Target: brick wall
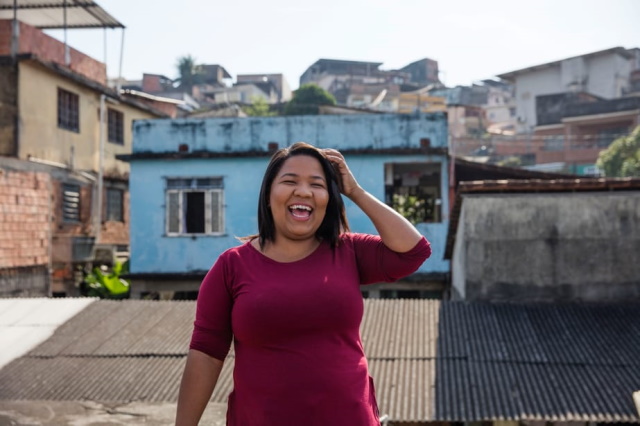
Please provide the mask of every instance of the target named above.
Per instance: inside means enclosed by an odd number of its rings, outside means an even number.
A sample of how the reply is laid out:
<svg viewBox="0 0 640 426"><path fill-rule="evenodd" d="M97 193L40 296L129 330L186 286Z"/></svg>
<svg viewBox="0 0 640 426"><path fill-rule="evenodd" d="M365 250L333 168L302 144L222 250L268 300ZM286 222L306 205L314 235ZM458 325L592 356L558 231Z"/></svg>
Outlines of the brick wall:
<svg viewBox="0 0 640 426"><path fill-rule="evenodd" d="M123 195L123 222L115 221L103 221L101 231L99 244L125 245L129 245L130 238L129 235L129 192L127 187ZM103 207L106 213L106 197L103 197L104 200Z"/></svg>
<svg viewBox="0 0 640 426"><path fill-rule="evenodd" d="M64 44L58 40L45 34L40 30L24 23L20 21L20 29L18 53L23 54L31 53L43 60L65 65L65 51ZM77 50L70 48L70 68L74 71L102 84L106 86L106 65L88 56ZM11 55L12 20L0 20L0 55Z"/></svg>
<svg viewBox="0 0 640 426"><path fill-rule="evenodd" d="M22 290L28 295L49 293L47 275L50 251L49 223L50 213L50 177L47 173L0 170L0 294L18 295ZM28 280L32 274L33 281Z"/></svg>

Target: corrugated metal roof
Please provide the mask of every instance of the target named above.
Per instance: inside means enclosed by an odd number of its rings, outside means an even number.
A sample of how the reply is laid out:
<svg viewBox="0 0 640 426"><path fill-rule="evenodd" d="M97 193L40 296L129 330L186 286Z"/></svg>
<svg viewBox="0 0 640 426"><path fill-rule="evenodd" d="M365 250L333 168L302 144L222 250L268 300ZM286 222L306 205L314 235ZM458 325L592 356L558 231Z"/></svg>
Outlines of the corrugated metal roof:
<svg viewBox="0 0 640 426"><path fill-rule="evenodd" d="M109 301L103 300L87 308L75 318L58 329L54 338L44 343L28 355L39 357L72 356L185 356L187 351L195 313L195 302L145 301Z"/></svg>
<svg viewBox="0 0 640 426"><path fill-rule="evenodd" d="M463 303L426 300L385 300L367 299L361 330L381 413L389 414L395 422L514 420L636 422L640 420L633 406L632 392L640 387L640 305L621 306ZM0 399L128 401L176 401L195 310L194 302L130 301L100 301L92 304L58 329L53 337L28 354L0 370ZM213 402L225 403L232 388L233 351L227 359L212 398Z"/></svg>
<svg viewBox="0 0 640 426"><path fill-rule="evenodd" d="M566 304L471 304L450 302L442 304L441 311L437 367L435 419L446 421L507 420L580 421L607 422L637 422L639 418L632 401L632 392L640 387L640 305L617 306Z"/></svg>
<svg viewBox="0 0 640 426"><path fill-rule="evenodd" d="M0 368L14 359L23 355L52 336L57 327L64 323L87 306L97 300L85 298L79 299L68 298L62 299L34 298L9 298L0 300Z"/></svg>
<svg viewBox="0 0 640 426"><path fill-rule="evenodd" d="M17 6L17 19L37 28L46 29L60 29L65 27L65 8L66 10L66 28L124 28L123 24L118 21L95 2L90 0L16 0ZM0 0L0 19L14 19L14 0Z"/></svg>

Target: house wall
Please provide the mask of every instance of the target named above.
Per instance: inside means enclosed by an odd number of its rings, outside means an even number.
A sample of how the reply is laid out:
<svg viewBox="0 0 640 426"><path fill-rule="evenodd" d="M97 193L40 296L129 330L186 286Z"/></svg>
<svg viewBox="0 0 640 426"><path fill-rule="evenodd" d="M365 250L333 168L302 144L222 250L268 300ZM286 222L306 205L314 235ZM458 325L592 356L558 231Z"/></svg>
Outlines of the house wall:
<svg viewBox="0 0 640 426"><path fill-rule="evenodd" d="M63 43L56 39L47 35L42 31L23 22L19 22L19 33L18 54L24 54L31 53L36 55L42 60L65 65L65 47ZM106 86L106 65L90 57L75 49L69 47L70 61L69 67L74 71L90 79L100 83ZM12 20L0 20L0 56L11 54L12 31Z"/></svg>
<svg viewBox="0 0 640 426"><path fill-rule="evenodd" d="M637 300L640 296L640 264L634 254L640 252L640 192L580 192L575 193L547 194L543 193L466 195L464 199L460 220L464 225L457 237L452 266L455 275L453 295L464 296L465 300L507 301L575 301L596 302Z"/></svg>
<svg viewBox="0 0 640 426"><path fill-rule="evenodd" d="M10 171L0 167L0 297L15 296L49 296L49 261L51 242L49 219L51 214L50 188L52 183L47 173Z"/></svg>
<svg viewBox="0 0 640 426"><path fill-rule="evenodd" d="M586 61L588 65L588 77L586 87L586 92L608 99L620 97L624 95L624 91L628 86L629 78L633 65L632 61L617 54L609 54L594 57Z"/></svg>
<svg viewBox="0 0 640 426"><path fill-rule="evenodd" d="M239 244L237 238L257 233L257 203L262 177L269 160L268 156L243 158L150 161L133 162L132 166L135 179L131 180L131 269L131 273L173 273L208 270L216 259L224 250ZM193 236L171 237L165 235L165 177L176 177L219 176L224 177L225 234L221 236ZM384 199L384 163L390 163L425 161L442 162L442 157L357 155L346 158L360 185L379 199ZM418 230L430 240L433 248L433 255L418 272L448 272L448 261L443 260L448 221L448 200L443 199L442 211L447 220L439 223L425 223L417 225ZM348 221L353 232L377 233L370 221L351 201L345 198ZM447 194L447 169L443 168L444 177L441 183L441 194Z"/></svg>
<svg viewBox="0 0 640 426"><path fill-rule="evenodd" d="M31 61L21 61L19 67L18 88L18 100L20 120L19 158L26 159L30 156L37 158L64 164L75 169L99 171L99 126L100 94L72 80L60 76ZM132 121L137 119L152 118L151 114L123 103L114 104L110 102L105 102L105 118L104 170L105 176L120 178L128 178L129 164L114 157L118 154L125 154L131 152L132 131ZM79 96L80 129L78 133L57 127L57 110L58 88L62 88ZM124 113L124 144L120 145L107 141L107 107Z"/></svg>
<svg viewBox="0 0 640 426"><path fill-rule="evenodd" d="M298 141L309 141L319 147L336 147L342 149L365 149L420 148L420 139L429 139L433 148L447 148L447 128L445 114L435 114L414 115L392 114L358 115L267 117L241 118L181 119L142 120L134 123L133 135L135 140L133 153L176 153L180 144L188 145L190 152L199 151L242 154L253 151L266 152L268 143L277 142L281 148Z"/></svg>
<svg viewBox="0 0 640 426"><path fill-rule="evenodd" d="M541 95L559 93L568 91L562 84L560 66L528 72L515 78L516 115L519 132L528 131L536 126L537 122L536 111L536 96Z"/></svg>
<svg viewBox="0 0 640 426"><path fill-rule="evenodd" d="M448 224L448 169L445 155L426 155L376 154L374 149L407 148L419 148L421 139L429 138L433 147L445 147L447 142L445 114L433 115L311 116L239 119L173 120L153 120L141 121L134 124L134 152L176 153L180 144L188 145L189 150L235 154L225 158L198 158L167 160L132 160L131 199L131 273L159 273L207 270L222 251L238 244L236 237L254 234L257 230L257 200L262 177L269 160L267 155L252 155L251 151L266 152L268 142L278 142L281 148L302 139L321 147L333 147L344 150L372 149L371 154L355 153L347 156L351 170L364 188L381 200L385 196L384 164L394 162L441 162L442 223L421 223L417 228L432 242L434 253L419 272L448 272L448 261L443 260L444 246ZM165 232L165 177L224 176L225 236L202 236L166 237ZM376 232L363 213L347 200L347 212L353 232Z"/></svg>

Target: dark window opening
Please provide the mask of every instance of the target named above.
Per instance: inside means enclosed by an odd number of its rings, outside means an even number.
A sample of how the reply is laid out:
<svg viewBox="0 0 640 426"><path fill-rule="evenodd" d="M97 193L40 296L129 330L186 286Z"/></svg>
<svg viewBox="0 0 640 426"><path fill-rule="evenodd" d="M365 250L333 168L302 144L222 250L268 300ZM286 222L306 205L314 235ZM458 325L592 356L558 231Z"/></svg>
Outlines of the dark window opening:
<svg viewBox="0 0 640 426"><path fill-rule="evenodd" d="M385 202L414 224L426 222L440 222L442 201L441 192L441 167L439 163L391 163L385 165Z"/></svg>
<svg viewBox="0 0 640 426"><path fill-rule="evenodd" d="M112 188L107 188L106 193L106 221L115 221L124 222L124 216L123 201L124 191L120 189Z"/></svg>
<svg viewBox="0 0 640 426"><path fill-rule="evenodd" d="M108 108L108 142L124 145L124 117L123 113L113 109Z"/></svg>
<svg viewBox="0 0 640 426"><path fill-rule="evenodd" d="M186 231L188 233L205 233L205 192L187 192L185 195L186 207L185 211Z"/></svg>
<svg viewBox="0 0 640 426"><path fill-rule="evenodd" d="M60 88L58 88L58 127L64 129L76 132L79 132L79 97L75 94Z"/></svg>

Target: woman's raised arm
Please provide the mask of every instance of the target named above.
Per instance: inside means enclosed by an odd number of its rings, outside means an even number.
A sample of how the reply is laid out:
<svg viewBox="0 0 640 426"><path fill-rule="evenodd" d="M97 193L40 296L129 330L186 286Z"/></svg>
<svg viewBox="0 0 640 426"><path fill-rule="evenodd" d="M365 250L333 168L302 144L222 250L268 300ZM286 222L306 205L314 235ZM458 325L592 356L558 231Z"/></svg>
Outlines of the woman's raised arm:
<svg viewBox="0 0 640 426"><path fill-rule="evenodd" d="M417 245L422 236L410 222L394 210L360 187L347 165L343 155L339 151L332 149L325 149L324 151L327 157L335 166L341 177L342 183L341 192L354 202L371 220L385 245L390 249L397 252L407 252Z"/></svg>

